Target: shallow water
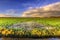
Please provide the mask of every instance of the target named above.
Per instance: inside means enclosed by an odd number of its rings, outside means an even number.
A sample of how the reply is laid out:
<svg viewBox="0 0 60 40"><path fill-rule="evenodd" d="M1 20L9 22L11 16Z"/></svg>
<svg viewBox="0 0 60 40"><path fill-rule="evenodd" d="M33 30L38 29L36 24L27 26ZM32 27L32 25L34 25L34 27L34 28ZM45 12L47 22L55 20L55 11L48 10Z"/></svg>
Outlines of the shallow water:
<svg viewBox="0 0 60 40"><path fill-rule="evenodd" d="M41 38L37 39L31 38L0 38L0 40L60 40L60 38Z"/></svg>

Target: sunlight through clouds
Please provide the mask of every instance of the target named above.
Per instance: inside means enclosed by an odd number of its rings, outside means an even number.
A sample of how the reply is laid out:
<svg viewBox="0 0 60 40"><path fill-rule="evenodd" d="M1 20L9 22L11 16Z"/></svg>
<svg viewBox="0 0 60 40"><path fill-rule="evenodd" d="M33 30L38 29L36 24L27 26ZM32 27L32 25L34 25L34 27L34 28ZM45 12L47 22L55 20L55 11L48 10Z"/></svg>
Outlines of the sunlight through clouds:
<svg viewBox="0 0 60 40"><path fill-rule="evenodd" d="M30 10L25 11L22 16L23 17L49 17L53 16L57 17L55 16L60 16L60 2L56 2L56 3L51 4L41 7L33 8Z"/></svg>

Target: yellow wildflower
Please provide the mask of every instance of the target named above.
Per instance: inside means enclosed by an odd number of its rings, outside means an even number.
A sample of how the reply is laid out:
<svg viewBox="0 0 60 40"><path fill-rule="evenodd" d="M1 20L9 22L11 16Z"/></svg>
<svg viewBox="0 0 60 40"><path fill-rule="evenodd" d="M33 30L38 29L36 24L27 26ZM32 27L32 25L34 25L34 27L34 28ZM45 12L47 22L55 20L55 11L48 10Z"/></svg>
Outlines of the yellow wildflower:
<svg viewBox="0 0 60 40"><path fill-rule="evenodd" d="M6 33L6 31L2 31L2 34L5 35Z"/></svg>
<svg viewBox="0 0 60 40"><path fill-rule="evenodd" d="M56 35L60 35L60 31L58 31L57 30Z"/></svg>
<svg viewBox="0 0 60 40"><path fill-rule="evenodd" d="M32 35L36 35L40 36L41 34L41 32L37 29L33 29L31 33Z"/></svg>

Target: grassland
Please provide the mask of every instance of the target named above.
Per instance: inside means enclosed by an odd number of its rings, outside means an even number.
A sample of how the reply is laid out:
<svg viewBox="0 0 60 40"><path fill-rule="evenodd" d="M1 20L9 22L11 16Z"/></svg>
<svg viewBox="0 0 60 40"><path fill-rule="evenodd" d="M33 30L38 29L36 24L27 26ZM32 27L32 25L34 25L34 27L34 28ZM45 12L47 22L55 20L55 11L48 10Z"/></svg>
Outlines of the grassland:
<svg viewBox="0 0 60 40"><path fill-rule="evenodd" d="M15 17L11 18L2 18L1 16L0 21L0 27L3 26L11 25L16 23L27 22L32 21L40 23L48 26L52 26L59 27L60 25L60 18L16 18L18 17L14 18Z"/></svg>
<svg viewBox="0 0 60 40"><path fill-rule="evenodd" d="M23 17L19 18L20 17L16 18L18 17L13 17L7 18L9 17L5 18L4 17L2 18L1 16L0 21L0 37L1 35L4 36L15 36L19 37L17 36L21 37L25 37L23 36L28 37L39 37L48 36L46 37L51 36L60 36L60 18L35 18L37 17L33 18L21 18ZM16 29L10 29L6 28L9 27L14 24L18 23L22 23L23 22L37 22L37 23L45 25L47 27L52 27L54 29L44 29L38 28L34 28L31 30L26 30L23 28L18 29L18 27L16 31ZM5 28L2 28L3 27ZM55 27L57 28L54 28Z"/></svg>

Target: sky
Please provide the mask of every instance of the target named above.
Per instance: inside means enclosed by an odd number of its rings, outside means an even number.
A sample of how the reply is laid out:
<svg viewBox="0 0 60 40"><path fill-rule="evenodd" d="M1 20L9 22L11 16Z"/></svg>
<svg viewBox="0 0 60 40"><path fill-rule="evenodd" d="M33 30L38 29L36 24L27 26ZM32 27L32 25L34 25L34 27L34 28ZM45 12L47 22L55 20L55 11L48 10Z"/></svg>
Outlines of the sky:
<svg viewBox="0 0 60 40"><path fill-rule="evenodd" d="M6 14L14 16L21 16L23 12L27 10L32 7L34 8L37 7L45 6L46 5L57 2L60 2L60 0L0 0L0 14Z"/></svg>

